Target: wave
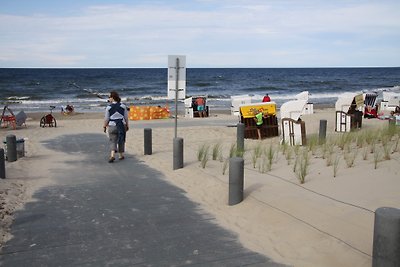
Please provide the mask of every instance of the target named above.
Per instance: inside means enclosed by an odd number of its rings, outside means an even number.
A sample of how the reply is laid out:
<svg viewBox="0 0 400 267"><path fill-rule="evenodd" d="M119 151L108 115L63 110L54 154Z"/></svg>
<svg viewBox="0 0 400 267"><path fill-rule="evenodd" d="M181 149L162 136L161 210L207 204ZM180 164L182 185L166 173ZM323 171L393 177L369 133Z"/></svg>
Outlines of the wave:
<svg viewBox="0 0 400 267"><path fill-rule="evenodd" d="M370 91L378 93L383 92L400 92L400 85L395 85L397 86L389 87L383 87L372 89L367 90L363 90L363 92L372 92Z"/></svg>
<svg viewBox="0 0 400 267"><path fill-rule="evenodd" d="M11 96L7 97L7 100L26 100L30 99L30 96Z"/></svg>

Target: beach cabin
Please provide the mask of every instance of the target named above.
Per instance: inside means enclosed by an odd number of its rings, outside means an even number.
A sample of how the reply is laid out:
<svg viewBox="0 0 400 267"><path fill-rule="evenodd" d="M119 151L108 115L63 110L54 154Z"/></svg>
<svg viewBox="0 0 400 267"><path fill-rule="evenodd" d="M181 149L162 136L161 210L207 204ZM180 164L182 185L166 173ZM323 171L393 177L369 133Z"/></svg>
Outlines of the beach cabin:
<svg viewBox="0 0 400 267"><path fill-rule="evenodd" d="M240 116L240 120L245 126L245 130L244 137L250 139L258 139L258 135L256 123L254 119L255 115L254 114L255 111L262 112L264 116L262 125L261 129L261 138L266 138L271 137L278 136L278 123L276 113L276 102L262 102L242 105L239 106Z"/></svg>
<svg viewBox="0 0 400 267"><path fill-rule="evenodd" d="M304 110L307 105L307 99L300 100L294 100L286 102L281 106L280 111L281 120L282 128L282 143L286 143L293 146L296 145L306 145L306 134L305 123L301 119L301 115L304 115Z"/></svg>
<svg viewBox="0 0 400 267"><path fill-rule="evenodd" d="M246 105L251 104L252 100L252 97L249 95L238 95L236 96L231 96L231 115L238 116L240 116L240 108L238 108L242 105Z"/></svg>
<svg viewBox="0 0 400 267"><path fill-rule="evenodd" d="M383 92L383 99L380 104L380 111L395 111L396 106L400 106L400 93L394 92Z"/></svg>
<svg viewBox="0 0 400 267"><path fill-rule="evenodd" d="M339 95L338 99L335 105L336 114L335 121L335 132L349 132L354 129L361 128L362 124L362 118L363 112L361 111L364 106L364 99L363 94L349 93L344 93Z"/></svg>
<svg viewBox="0 0 400 267"><path fill-rule="evenodd" d="M194 96L196 97L191 97L187 98L184 100L185 108L185 117L189 118L200 117L201 117L201 115L197 108L197 102L199 98L202 98L205 104L205 112L206 116L204 117L208 117L209 115L209 108L207 105L207 98L204 96Z"/></svg>
<svg viewBox="0 0 400 267"><path fill-rule="evenodd" d="M304 107L302 114L306 115L309 114L313 114L313 103L309 102L309 92L307 91L303 91L295 96L296 98L296 100L306 100L307 102L305 106Z"/></svg>

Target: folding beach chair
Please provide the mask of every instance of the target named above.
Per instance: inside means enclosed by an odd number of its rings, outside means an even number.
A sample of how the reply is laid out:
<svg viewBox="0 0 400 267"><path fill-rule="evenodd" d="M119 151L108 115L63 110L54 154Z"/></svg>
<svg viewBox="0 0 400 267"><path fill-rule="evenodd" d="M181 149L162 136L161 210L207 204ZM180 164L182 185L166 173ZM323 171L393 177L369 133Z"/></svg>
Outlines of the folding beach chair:
<svg viewBox="0 0 400 267"><path fill-rule="evenodd" d="M14 114L11 109L8 108L8 106L5 106L2 113L0 120L0 123L1 127L6 128L9 126L10 126L14 129L16 129L16 118ZM10 115L6 115L6 112L10 113L8 114Z"/></svg>

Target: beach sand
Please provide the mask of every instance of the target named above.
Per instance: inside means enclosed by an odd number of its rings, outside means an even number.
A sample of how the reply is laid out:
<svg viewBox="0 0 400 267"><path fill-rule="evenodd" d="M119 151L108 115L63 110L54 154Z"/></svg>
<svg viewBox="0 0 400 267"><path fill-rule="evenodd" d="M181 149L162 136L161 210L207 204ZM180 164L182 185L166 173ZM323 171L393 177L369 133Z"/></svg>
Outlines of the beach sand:
<svg viewBox="0 0 400 267"><path fill-rule="evenodd" d="M201 204L205 210L215 216L219 224L236 233L245 247L268 256L277 262L295 266L371 266L374 219L374 210L383 206L400 208L400 163L400 144L395 152L390 153L390 160L383 160L384 151L379 143L375 147L377 152L371 153L371 146L341 150L337 146L332 153L332 161L339 159L337 170L334 178L334 163L327 167L327 159L323 157L322 146L309 154L309 170L302 185L293 170L295 162L294 148L289 163L281 149L278 153L279 137L257 140L245 139L245 170L244 199L240 204L228 206L229 175L226 163L231 147L236 141L236 128L237 118L222 112L209 118L178 118L178 136L184 138L184 168L173 171L172 142L174 136L173 119L148 121L131 121L127 139L127 154L132 155L163 174L170 183L185 190L190 199ZM48 171L75 155L68 155L45 148L42 142L65 134L102 133L103 114L96 113L80 114L69 116L57 114L58 128L39 128L39 120L42 114L30 114L25 127L21 127L16 130L0 129L0 136L3 141L8 134L13 134L20 138L26 138L25 144L26 156L15 162L6 162L6 179L0 180L0 244L12 238L8 232L14 211L23 208L24 204L35 199L31 197L37 189L54 183ZM303 116L308 137L318 133L320 119L327 119L328 139L344 135L334 132L335 111L331 108L314 109L315 114ZM259 158L254 169L252 155L256 146L275 152L270 171L266 169L268 158L265 154ZM153 155L143 155L143 127L152 127ZM376 119L364 119L362 130L372 132L376 129L387 126L389 122ZM204 169L196 157L203 145L208 145L210 157ZM210 155L215 144L220 144L222 155L214 161ZM356 150L354 165L350 167L345 159L350 157ZM395 148L396 139L392 138L391 149ZM105 164L108 155L104 154Z"/></svg>

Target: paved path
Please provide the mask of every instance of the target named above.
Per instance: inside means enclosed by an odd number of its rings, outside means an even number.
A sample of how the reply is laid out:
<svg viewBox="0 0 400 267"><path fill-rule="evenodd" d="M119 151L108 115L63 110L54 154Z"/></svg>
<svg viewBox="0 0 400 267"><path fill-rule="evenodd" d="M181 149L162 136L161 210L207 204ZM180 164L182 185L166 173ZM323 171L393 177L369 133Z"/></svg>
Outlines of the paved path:
<svg viewBox="0 0 400 267"><path fill-rule="evenodd" d="M71 154L80 153L86 155L84 160L71 161L63 164L66 168L50 170L57 179L56 185L44 188L35 194L36 202L28 203L25 209L16 213L16 218L11 228L14 238L8 241L0 255L0 266L283 266L273 262L264 256L245 249L238 242L237 235L216 225L215 219L186 197L182 190L167 183L163 178L162 174L148 167L130 155L123 161L117 161L112 164L105 162L106 138L104 134L88 134L84 135L66 135L49 141L44 144L49 148Z"/></svg>

